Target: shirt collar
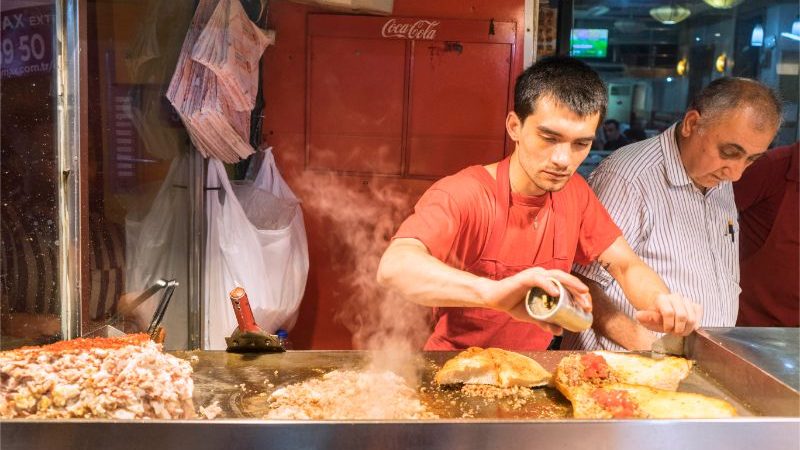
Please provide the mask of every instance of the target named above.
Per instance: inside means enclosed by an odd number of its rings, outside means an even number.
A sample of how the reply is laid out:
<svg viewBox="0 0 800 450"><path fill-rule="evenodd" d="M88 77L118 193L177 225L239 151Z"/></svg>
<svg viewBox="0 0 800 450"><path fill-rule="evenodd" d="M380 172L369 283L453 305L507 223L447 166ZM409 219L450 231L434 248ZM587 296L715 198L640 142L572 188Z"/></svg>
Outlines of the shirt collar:
<svg viewBox="0 0 800 450"><path fill-rule="evenodd" d="M664 158L667 177L668 181L674 186L683 186L693 184L682 162L676 138L676 130L678 123L675 123L659 136Z"/></svg>

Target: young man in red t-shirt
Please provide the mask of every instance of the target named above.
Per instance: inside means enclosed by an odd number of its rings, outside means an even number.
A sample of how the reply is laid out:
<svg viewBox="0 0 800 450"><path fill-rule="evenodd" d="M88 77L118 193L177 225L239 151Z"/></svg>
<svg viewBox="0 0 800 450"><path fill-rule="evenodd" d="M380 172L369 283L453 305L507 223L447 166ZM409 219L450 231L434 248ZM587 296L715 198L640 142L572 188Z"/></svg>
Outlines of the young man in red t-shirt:
<svg viewBox="0 0 800 450"><path fill-rule="evenodd" d="M587 312L592 309L588 287L569 273L573 262L585 264L598 259L619 282L632 304L638 309L637 320L652 330L686 335L697 327L703 309L679 295L670 293L663 281L633 253L618 229L581 176L572 176L589 152L597 127L604 116L607 102L605 87L597 74L584 63L571 58L555 57L541 60L526 70L516 81L514 110L507 115L506 128L516 146L511 156L495 164L467 168L434 184L418 201L414 213L401 226L382 258L378 272L378 281L416 303L434 307L436 325L424 348L428 350L456 350L471 346L503 348L513 350L544 350L559 327L530 318L522 300L529 289L537 285L555 296L559 293L549 278L557 278Z"/></svg>

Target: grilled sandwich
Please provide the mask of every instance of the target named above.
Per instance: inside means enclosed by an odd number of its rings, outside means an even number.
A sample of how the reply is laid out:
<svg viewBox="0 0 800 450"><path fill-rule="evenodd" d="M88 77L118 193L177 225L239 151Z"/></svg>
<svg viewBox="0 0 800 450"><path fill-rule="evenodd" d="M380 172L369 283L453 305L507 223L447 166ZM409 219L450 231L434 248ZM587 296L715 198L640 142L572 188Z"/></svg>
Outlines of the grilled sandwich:
<svg viewBox="0 0 800 450"><path fill-rule="evenodd" d="M570 390L574 417L584 419L617 419L630 418L663 419L715 418L723 418L736 416L735 408L726 401L693 393L668 391L644 386L619 383L610 383L600 386L586 384Z"/></svg>
<svg viewBox="0 0 800 450"><path fill-rule="evenodd" d="M479 384L506 387L520 386L533 387L546 385L552 380L552 374L546 370L534 360L520 354L495 348L482 349L477 347L471 347L446 362L436 375L434 380L439 384Z"/></svg>
<svg viewBox="0 0 800 450"><path fill-rule="evenodd" d="M676 356L655 360L643 356L599 351L580 355L574 354L563 358L558 364L554 379L556 387L572 404L575 418L596 419L629 418L719 418L736 416L735 408L725 401L692 393L676 392L680 382L688 376L692 365L691 361Z"/></svg>
<svg viewBox="0 0 800 450"><path fill-rule="evenodd" d="M556 382L568 386L586 382L595 383L616 382L646 386L673 391L677 390L679 383L689 375L692 365L692 361L678 357L666 357L657 360L643 356L602 351L597 351L579 355L575 354L563 358L556 369Z"/></svg>

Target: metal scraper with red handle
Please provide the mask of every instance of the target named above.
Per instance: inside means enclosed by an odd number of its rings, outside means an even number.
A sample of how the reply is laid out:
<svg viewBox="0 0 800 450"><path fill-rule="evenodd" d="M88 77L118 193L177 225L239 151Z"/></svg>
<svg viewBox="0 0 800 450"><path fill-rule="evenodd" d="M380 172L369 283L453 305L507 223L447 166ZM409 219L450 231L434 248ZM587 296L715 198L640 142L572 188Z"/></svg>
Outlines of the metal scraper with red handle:
<svg viewBox="0 0 800 450"><path fill-rule="evenodd" d="M242 353L245 352L281 352L285 350L280 343L276 335L271 335L258 326L254 318L245 289L237 287L228 294L230 299L238 325L230 337L225 338L228 352Z"/></svg>

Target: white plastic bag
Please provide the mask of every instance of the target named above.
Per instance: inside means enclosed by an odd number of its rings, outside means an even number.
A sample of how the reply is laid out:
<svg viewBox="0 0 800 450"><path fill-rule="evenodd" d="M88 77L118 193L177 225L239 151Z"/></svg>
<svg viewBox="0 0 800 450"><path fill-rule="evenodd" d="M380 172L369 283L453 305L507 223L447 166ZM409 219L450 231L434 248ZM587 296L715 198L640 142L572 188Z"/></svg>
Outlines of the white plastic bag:
<svg viewBox="0 0 800 450"><path fill-rule="evenodd" d="M183 330L188 330L187 306L188 266L187 262L189 235L190 200L187 186L189 178L189 154L181 154L173 160L168 173L147 212L140 219L132 215L126 218L125 230L126 238L126 253L125 290L129 293L140 293L160 279L175 279L182 285L177 288L169 304L162 325L167 329L165 347L169 349L187 348L189 335ZM161 297L161 291L132 312L140 326L145 326L149 323Z"/></svg>
<svg viewBox="0 0 800 450"><path fill-rule="evenodd" d="M279 328L290 329L294 324L305 287L309 265L307 240L299 201L278 172L272 152L270 147L264 151L264 158L255 181L232 186L222 163L215 159L209 159L207 187L219 187L219 190L209 190L207 202L208 229L205 264L205 308L203 348L210 350L225 349L225 339L238 326L227 294L237 286L243 287L247 293L256 322L268 332L273 333Z"/></svg>

